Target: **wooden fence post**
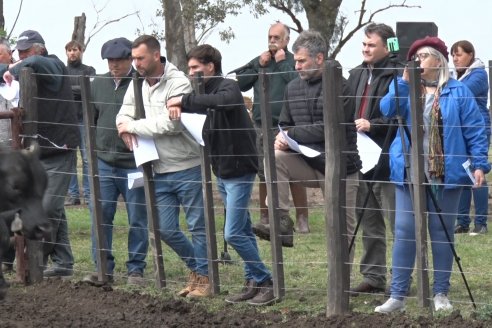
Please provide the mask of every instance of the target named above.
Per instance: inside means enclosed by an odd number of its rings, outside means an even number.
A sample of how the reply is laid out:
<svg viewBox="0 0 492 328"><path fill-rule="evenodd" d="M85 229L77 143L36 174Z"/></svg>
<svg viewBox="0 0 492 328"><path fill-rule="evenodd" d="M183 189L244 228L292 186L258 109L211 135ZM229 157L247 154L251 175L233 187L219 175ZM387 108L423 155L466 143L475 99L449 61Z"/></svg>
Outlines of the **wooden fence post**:
<svg viewBox="0 0 492 328"><path fill-rule="evenodd" d="M160 235L159 220L156 207L155 186L153 175L153 171L151 163L147 162L147 163L142 164L144 183L144 188L146 200L146 205L149 233L149 239L151 248L154 258L154 265L156 273L156 288L163 288L166 286L166 282L163 257L162 247ZM142 95L142 81L139 77L138 73L134 73L132 78L135 103L135 116L137 119L141 118L145 118L145 110Z"/></svg>
<svg viewBox="0 0 492 328"><path fill-rule="evenodd" d="M285 295L285 289L283 259L282 247L280 237L280 225L278 211L279 204L278 197L277 174L276 175L275 155L273 145L273 141L272 120L270 98L269 94L270 88L269 83L270 79L264 69L260 69L259 76L259 82L261 87L260 92L260 107L262 127L265 165L264 164L265 176L265 181L267 189L267 198L269 217L272 260L273 281L274 293L279 300Z"/></svg>
<svg viewBox="0 0 492 328"><path fill-rule="evenodd" d="M97 248L96 253L97 270L98 274L98 280L104 283L108 282L107 269L107 254L110 250L106 249L106 242L104 232L104 223L102 217L101 196L96 149L94 113L94 109L92 100L89 76L79 76L79 82L81 90L81 95L83 114L83 118L85 133L85 142L88 165L88 178L90 190L90 200L92 208L92 228L95 234Z"/></svg>
<svg viewBox="0 0 492 328"><path fill-rule="evenodd" d="M28 148L33 142L33 140L37 138L37 127L38 117L37 102L38 90L36 77L32 68L24 68L21 69L19 81L20 85L20 98L21 105L24 109L23 132L24 138L23 147ZM25 276L25 281L31 283L39 282L43 280L43 246L40 241L25 239L27 264L27 276ZM18 269L26 265L21 256L21 262L24 262L24 265L18 263Z"/></svg>
<svg viewBox="0 0 492 328"><path fill-rule="evenodd" d="M205 225L206 231L208 267L209 279L212 288L212 293L216 295L220 294L220 280L218 266L218 258L216 234L212 184L210 153L209 145L206 142L205 145L200 147L201 168L202 178L202 186L204 202ZM193 87L196 94L203 94L205 85L204 86L203 72L197 72L196 76L193 80Z"/></svg>
<svg viewBox="0 0 492 328"><path fill-rule="evenodd" d="M336 61L330 60L325 62L325 67L323 71L323 106L325 141L326 162L325 173L325 213L328 265L328 293L327 316L342 314L349 310L349 296L348 292L350 280L350 266L348 262L348 248L345 203L346 205L346 162L344 153L346 141L346 128L344 124L344 109L342 95L343 78L341 65Z"/></svg>
<svg viewBox="0 0 492 328"><path fill-rule="evenodd" d="M416 253L417 285L417 297L419 306L431 308L430 303L427 244L427 211L426 192L424 184L425 175L424 171L423 146L423 111L421 99L421 88L420 67L418 62L411 62L409 65L410 104L411 118L412 123L411 128L411 166L412 170L411 185L409 188L413 188L413 207L415 219Z"/></svg>

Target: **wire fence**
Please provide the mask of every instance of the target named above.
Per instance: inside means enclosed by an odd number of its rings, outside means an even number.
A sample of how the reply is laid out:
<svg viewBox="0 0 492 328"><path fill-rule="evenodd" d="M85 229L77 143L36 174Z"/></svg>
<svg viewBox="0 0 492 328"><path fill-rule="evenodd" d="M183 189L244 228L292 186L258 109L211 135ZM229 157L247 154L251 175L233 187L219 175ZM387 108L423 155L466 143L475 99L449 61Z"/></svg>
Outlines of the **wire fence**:
<svg viewBox="0 0 492 328"><path fill-rule="evenodd" d="M322 123L324 129L336 134L340 144L331 144L326 140L326 159L325 190L308 190L308 206L310 223L312 227L310 234L294 233L295 248L282 250L276 210L269 218L274 218L270 243L259 241L260 257L273 272L277 297L287 300L307 298L311 301L328 297L328 314L347 311L351 294L349 288L362 280L362 275L358 273L363 245L368 238L383 240L386 244L386 265L380 267L386 270L386 286L391 282L391 249L395 238L388 221L385 235L368 237L359 232L356 238L354 258L349 256L346 246L354 235L346 232L345 211L380 210L346 203L343 194L346 177L328 166L335 161L340 168L348 154L343 146L344 142L343 130L351 123L344 120L341 87L343 83L340 67L335 63L328 63L323 73L323 79L333 83L323 87L322 102L334 105L324 109L325 121L312 124L313 129ZM93 204L88 208L69 210L69 214L81 216L74 221L69 217L71 246L75 257L75 274L77 278L94 271L93 257L96 253L101 260L110 251L116 260L117 268L114 273L116 280L126 278L123 262L128 259L127 237L129 232L123 199L107 201L101 198L92 198L91 202L114 202L119 213L112 225L103 224ZM458 253L466 253L461 273L454 264L451 274L452 286L450 296L452 302L464 307L474 304L489 306L492 300L482 289L491 283L487 260L492 244L488 235L472 238L464 235L455 237L454 245ZM203 188L204 192L211 192L211 209L217 219L206 217L214 226L207 232L214 235L215 244L208 247L209 272L221 278L214 281L216 294L223 290L242 288L242 259L230 248L234 265L219 267L224 262L220 255L224 238L222 227L224 207L215 186L211 189ZM186 267L171 249L165 248L162 253L149 250L146 260L148 272L144 276L149 284L163 278L166 286L177 289L185 283L188 272ZM424 219L417 228L416 248L425 254L417 253L417 270L412 266L405 269L414 270L418 282L409 295L421 306L428 306L432 296L430 291L423 290L426 280L435 273L433 267L426 262L440 254L425 255L434 242L427 238L427 228ZM96 237L96 252L91 255L91 222L95 222L99 228L112 227L114 236L112 250L104 249L102 241ZM100 105L100 111L107 105L119 106L119 103L95 102L90 98L89 77L81 77L83 96L82 102L85 116L95 118L94 105ZM473 303L465 293L454 290L461 288L460 274L466 275L471 283L472 291L478 294ZM249 207L254 223L259 219L260 203L267 201L257 198L256 180L252 201ZM269 179L275 171L274 154L265 146L265 161L274 159L269 172L266 172L269 189L281 181ZM359 298L350 300L363 308L359 300L364 299L371 304L384 300L383 293L363 295ZM39 133L26 133L12 130L14 148L19 147L13 137L18 134L21 140L47 138ZM85 120L84 125L86 131L93 131L86 138L95 140L97 123ZM95 164L99 155L109 151L88 148L89 163ZM39 115L34 123L55 127L71 125L65 122L47 122ZM268 115L270 103L255 98L252 102ZM272 129L264 125L262 131L266 141L272 143ZM157 277L160 271L155 265L164 259L165 277ZM159 208L180 205L154 203L149 205L159 213ZM262 89L262 99L269 99L269 86L267 82ZM181 219L181 227L171 232L182 231L190 238L185 222ZM55 149L68 148L49 140L48 147ZM14 115L0 113L0 119L10 119L14 127ZM57 171L52 174L72 176L78 172ZM385 184L390 182L377 180L365 180L361 178L358 183L374 182ZM272 73L261 72L258 77L267 81ZM108 177L97 173L89 176L89 179L103 179ZM166 233L157 226L153 227L156 237ZM44 100L57 103L58 99L45 99L34 96L31 101ZM193 182L205 185L212 183L204 178ZM434 213L423 207L422 218ZM421 113L420 104L412 104L412 110ZM410 84L420 76L414 69ZM166 110L163 102L156 105L164 114ZM204 153L202 160L210 161L211 153ZM97 180L93 180L91 194L98 187ZM417 170L422 167L416 161L411 163ZM270 205L275 193L270 192L268 201ZM106 273L106 268L99 265L98 270ZM457 217L458 213L441 213ZM303 101L318 101L317 97ZM147 176L148 181L155 182L151 176ZM408 181L409 187L416 184L412 181ZM51 196L64 198L65 194ZM359 155L366 151L358 148ZM146 204L132 204L149 206L147 197ZM110 176L117 180L126 178ZM244 154L245 158L256 154ZM117 132L116 127L107 129ZM327 117L335 119L329 123ZM23 123L33 123L28 120Z"/></svg>

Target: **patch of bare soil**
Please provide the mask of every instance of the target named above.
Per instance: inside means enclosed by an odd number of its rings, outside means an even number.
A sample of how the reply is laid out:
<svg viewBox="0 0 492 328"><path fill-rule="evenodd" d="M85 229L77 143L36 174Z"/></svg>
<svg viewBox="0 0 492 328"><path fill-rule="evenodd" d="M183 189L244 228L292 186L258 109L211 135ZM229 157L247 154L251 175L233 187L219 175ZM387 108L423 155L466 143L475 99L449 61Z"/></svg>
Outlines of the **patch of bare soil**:
<svg viewBox="0 0 492 328"><path fill-rule="evenodd" d="M235 311L233 306L216 313L210 313L197 303L174 299L165 300L144 294L137 291L130 292L119 290L114 290L110 287L94 287L83 283L51 279L35 285L23 288L17 287L10 289L5 300L0 303L0 327L21 327L25 328L36 327L120 327L272 327L371 327L486 327L490 327L492 322L465 320L456 312L444 318L436 319L421 317L417 319L398 314L389 316L383 315L354 313L342 316L335 316L328 318L324 316L308 317L297 314L285 314L278 312L262 313L255 308L249 310Z"/></svg>

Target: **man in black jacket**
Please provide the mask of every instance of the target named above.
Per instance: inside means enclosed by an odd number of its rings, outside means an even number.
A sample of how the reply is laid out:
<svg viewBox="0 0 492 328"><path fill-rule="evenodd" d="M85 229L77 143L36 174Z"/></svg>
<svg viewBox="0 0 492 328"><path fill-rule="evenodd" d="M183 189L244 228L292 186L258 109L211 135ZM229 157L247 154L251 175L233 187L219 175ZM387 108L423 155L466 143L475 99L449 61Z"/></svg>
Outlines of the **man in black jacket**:
<svg viewBox="0 0 492 328"><path fill-rule="evenodd" d="M79 148L82 161L82 173L83 197L86 204L88 203L90 192L87 171L88 173L88 165L85 146L85 130L83 122L83 118L80 86L79 77L85 75L94 77L96 73L95 69L91 66L86 65L82 63L82 57L84 50L84 46L76 40L72 40L65 45L65 49L67 57L67 69L70 79L75 106L77 110L77 116L79 124L80 141ZM81 205L79 187L77 176L77 169L75 166L71 179L68 192L68 196L65 205Z"/></svg>
<svg viewBox="0 0 492 328"><path fill-rule="evenodd" d="M248 208L258 164L256 156L255 133L238 86L233 80L222 78L221 53L210 45L201 45L191 50L187 55L189 74L192 78L198 72L203 72L205 84L205 94L192 93L169 99L167 105L171 119L175 120L180 118L180 112L195 112L207 115L204 127L204 141L210 147L212 168L217 178L218 189L226 208L224 235L225 240L234 248L244 261L245 269L245 284L242 292L226 298L226 302L231 303L247 302L252 305L268 305L275 301L271 273L261 260L255 238L251 228L251 220Z"/></svg>
<svg viewBox="0 0 492 328"><path fill-rule="evenodd" d="M396 130L390 127L388 119L384 117L380 111L379 104L382 97L388 92L389 86L392 82L394 65L390 59L390 53L387 47L387 39L396 36L389 25L372 23L365 28L365 35L362 52L364 59L363 63L350 71L348 82L352 96L355 96L354 120L358 132L365 133L383 149L377 166L363 176L357 197L357 206L359 214L367 199L361 223L363 235L363 253L360 265L360 272L365 277L359 285L351 289L352 296L356 296L360 293L375 293L384 291L386 283L386 232L384 216L388 218L393 232L395 212L394 186L389 180L389 162L388 151L390 143L394 138Z"/></svg>
<svg viewBox="0 0 492 328"><path fill-rule="evenodd" d="M75 164L75 150L79 143L79 135L77 127L77 114L73 104L73 98L67 71L63 62L54 55L49 55L46 49L44 39L37 31L27 30L19 35L16 46L20 60L12 65L0 64L0 73L6 83L10 84L14 79L18 79L21 69L25 67L32 68L37 81L38 93L37 98L33 99L37 104L37 135L24 137L36 139L41 149L41 161L48 174L48 186L43 201L43 206L52 224L51 241L45 244L44 264L48 264L48 257L52 258L52 266L44 270L44 277L63 276L71 276L73 272L73 257L70 245L67 221L64 206L64 202L71 176L65 173L70 172Z"/></svg>
<svg viewBox="0 0 492 328"><path fill-rule="evenodd" d="M319 32L309 30L301 33L293 45L294 58L296 62L296 69L299 73L299 77L290 82L286 89L282 111L280 115L279 122L288 136L303 145L308 145L319 150L325 150L322 87L322 71L324 67L327 50L327 44ZM292 228L293 224L289 216L289 181L299 181L308 187L324 189L325 174L325 164L323 160L315 162L307 159L302 155L291 150L283 134L278 133L274 143L279 201L280 231L283 246L293 246ZM347 230L349 235L353 234L355 226L355 204L358 185L358 175L361 165L357 150L355 125L347 123L346 127L347 141L347 175L346 184ZM270 240L269 225L256 224L253 229L258 237ZM347 115L345 122L349 123L351 119L350 104L350 98L346 97L344 101ZM346 87L344 93L348 95Z"/></svg>

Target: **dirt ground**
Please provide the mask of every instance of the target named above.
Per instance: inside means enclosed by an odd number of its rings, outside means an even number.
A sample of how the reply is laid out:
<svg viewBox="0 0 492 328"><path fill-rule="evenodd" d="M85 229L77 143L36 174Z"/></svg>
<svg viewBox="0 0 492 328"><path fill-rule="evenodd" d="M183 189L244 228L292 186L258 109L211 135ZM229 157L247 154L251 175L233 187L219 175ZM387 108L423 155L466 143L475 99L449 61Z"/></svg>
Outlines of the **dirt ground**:
<svg viewBox="0 0 492 328"><path fill-rule="evenodd" d="M464 320L457 311L444 318L437 319L423 318L410 318L402 314L388 316L384 315L354 313L343 316L336 316L328 318L324 316L308 317L293 313L288 314L277 312L262 313L259 309L254 308L238 311L232 305L219 313L209 313L201 306L195 302L171 298L166 300L144 294L138 291L114 290L110 287L95 287L79 282L50 279L34 286L10 288L5 300L0 303L0 327L16 328L47 327L120 327L273 327L371 327L486 327L490 327L492 322Z"/></svg>

